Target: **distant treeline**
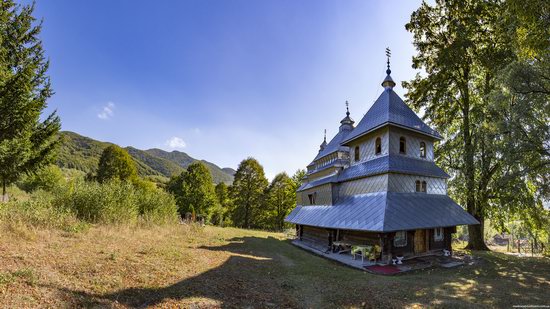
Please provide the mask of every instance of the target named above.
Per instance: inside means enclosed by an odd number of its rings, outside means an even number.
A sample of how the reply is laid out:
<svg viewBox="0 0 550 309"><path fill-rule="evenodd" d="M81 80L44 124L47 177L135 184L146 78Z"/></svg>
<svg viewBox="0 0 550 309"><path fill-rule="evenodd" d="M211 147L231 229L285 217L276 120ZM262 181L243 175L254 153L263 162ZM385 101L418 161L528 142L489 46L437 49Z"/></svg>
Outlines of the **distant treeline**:
<svg viewBox="0 0 550 309"><path fill-rule="evenodd" d="M201 162L192 163L185 172L178 176L171 178L166 189L175 196L179 211L182 216L190 215L194 218L198 216L213 224L238 227L280 230L284 229L284 218L296 206L296 190L301 184L301 180L305 174L304 170L299 170L291 177L284 172L279 174L269 183L265 176L263 168L255 158L247 158L240 163L234 177L234 181L229 187L224 183L220 183L214 187L210 173L206 166Z"/></svg>

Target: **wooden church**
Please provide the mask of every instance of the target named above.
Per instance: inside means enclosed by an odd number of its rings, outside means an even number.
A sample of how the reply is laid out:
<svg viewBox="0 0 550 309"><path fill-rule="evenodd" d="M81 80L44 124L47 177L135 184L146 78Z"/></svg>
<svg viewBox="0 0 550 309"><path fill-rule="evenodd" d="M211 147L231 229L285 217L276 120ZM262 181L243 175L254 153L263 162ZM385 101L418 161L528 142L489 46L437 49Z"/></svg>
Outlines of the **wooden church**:
<svg viewBox="0 0 550 309"><path fill-rule="evenodd" d="M441 135L423 122L403 101L395 92L388 59L387 75L382 84L384 90L365 115L357 125L350 117L349 108L341 121L338 133L327 143L325 138L317 155L308 166L303 185L297 191L297 207L285 218L286 222L295 224L298 238L303 243L325 248L330 248L334 242L378 246L380 250L379 258L386 263L397 256L410 257L421 255L442 253L444 249L451 251L451 234L456 232L456 225L471 225L480 223L447 195L447 180L450 176L434 163L434 143L442 139Z"/></svg>

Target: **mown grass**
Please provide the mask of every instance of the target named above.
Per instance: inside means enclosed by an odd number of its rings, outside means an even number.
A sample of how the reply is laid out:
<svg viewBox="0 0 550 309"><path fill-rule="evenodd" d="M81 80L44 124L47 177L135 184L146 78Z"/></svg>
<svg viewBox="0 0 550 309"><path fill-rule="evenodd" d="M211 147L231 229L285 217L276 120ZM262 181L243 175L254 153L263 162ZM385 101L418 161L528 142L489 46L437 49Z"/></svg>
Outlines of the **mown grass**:
<svg viewBox="0 0 550 309"><path fill-rule="evenodd" d="M116 308L137 307L270 307L277 308L292 307L305 308L366 307L378 308L391 307L509 307L513 305L548 305L550 301L547 294L550 289L550 261L543 258L520 258L499 253L473 253L481 259L477 264L454 269L435 269L390 277L369 274L337 264L292 246L283 234L228 228L206 227L176 224L160 226L91 225L88 230L77 233L67 233L61 230L41 228L32 230L33 237L24 237L3 228L0 235L0 307L112 307Z"/></svg>

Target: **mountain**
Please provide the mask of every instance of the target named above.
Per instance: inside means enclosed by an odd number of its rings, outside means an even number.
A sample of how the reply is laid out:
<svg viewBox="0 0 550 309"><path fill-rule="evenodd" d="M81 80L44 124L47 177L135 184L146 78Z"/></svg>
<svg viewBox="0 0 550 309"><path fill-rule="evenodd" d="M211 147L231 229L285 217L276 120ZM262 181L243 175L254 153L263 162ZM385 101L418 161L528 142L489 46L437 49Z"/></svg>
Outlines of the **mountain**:
<svg viewBox="0 0 550 309"><path fill-rule="evenodd" d="M98 141L88 137L83 136L73 132L65 131L60 132L61 140L61 145L58 156L57 165L64 168L73 168L87 173L96 171L99 159L104 149L113 143ZM168 152L160 149L139 150L133 147L127 147L125 148L135 161L140 176L151 176L170 177L174 175L179 175L189 165L198 160L183 152L177 151ZM231 168L222 168L208 161L201 160L210 170L215 183L223 182L228 183L232 182L235 171Z"/></svg>

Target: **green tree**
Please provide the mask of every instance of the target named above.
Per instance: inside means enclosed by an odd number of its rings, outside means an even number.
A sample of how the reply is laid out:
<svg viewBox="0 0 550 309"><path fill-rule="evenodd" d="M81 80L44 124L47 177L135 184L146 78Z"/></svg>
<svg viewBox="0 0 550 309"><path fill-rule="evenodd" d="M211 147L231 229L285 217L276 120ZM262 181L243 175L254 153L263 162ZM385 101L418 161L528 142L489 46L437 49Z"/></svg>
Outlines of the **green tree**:
<svg viewBox="0 0 550 309"><path fill-rule="evenodd" d="M536 153L531 146L535 145L539 148L545 144L540 142L545 136L539 132L546 130L535 122L537 129L531 133L539 139L530 146L524 143L512 143L512 136L521 133L513 125L509 108L503 108L504 101L497 95L502 93L501 77L505 68L517 59L517 53L514 49L513 38L509 35L510 21L505 18L508 8L503 1L446 1L438 0L433 6L423 3L419 9L413 13L406 27L413 35L418 54L413 58L413 67L425 71L425 75L418 74L415 79L403 85L409 90L407 97L417 110L423 109L427 119L446 137L437 150L438 160L453 176L449 184L449 191L482 225L468 226L469 236L469 248L486 250L483 233L485 219L496 216L504 212L502 208L506 193L521 188L525 194L519 199L515 198L515 204L521 200L523 206L517 211L524 211L528 204L533 204L533 191L524 177L528 174L540 176L543 166L531 163L544 161L544 153ZM526 111L523 120L541 116ZM533 110L524 106L523 111Z"/></svg>
<svg viewBox="0 0 550 309"><path fill-rule="evenodd" d="M306 170L302 169L298 169L294 174L291 179L292 180L293 188L293 189L295 193L302 184L303 184L303 180L306 175Z"/></svg>
<svg viewBox="0 0 550 309"><path fill-rule="evenodd" d="M23 179L19 185L24 191L31 192L40 189L48 191L51 191L65 183L65 178L62 171L58 166L54 165L50 165L40 169L35 173L30 175Z"/></svg>
<svg viewBox="0 0 550 309"><path fill-rule="evenodd" d="M234 177L234 181L230 189L230 195L233 202L232 219L234 225L247 228L256 227L260 227L258 220L265 209L264 194L269 182L265 176L263 168L256 159L249 157L240 163Z"/></svg>
<svg viewBox="0 0 550 309"><path fill-rule="evenodd" d="M296 190L294 181L284 172L276 175L270 184L267 190L266 200L268 207L268 214L267 227L278 230L283 230L284 226L284 219L296 205Z"/></svg>
<svg viewBox="0 0 550 309"><path fill-rule="evenodd" d="M215 192L217 200L217 207L212 211L211 222L217 225L226 225L230 224L228 216L231 205L231 201L229 195L228 187L225 183L221 182L215 186Z"/></svg>
<svg viewBox="0 0 550 309"><path fill-rule="evenodd" d="M40 117L42 112L47 106L47 101L53 94L49 78L47 74L49 63L46 59L39 35L41 31L41 23L37 24L33 15L34 5L19 5L10 0L5 0L0 6L0 136L0 181L2 185L2 194L6 195L6 186L18 180L23 173L32 173L41 167L52 162L55 149L58 143L57 133L60 128L60 120L54 112L41 121Z"/></svg>
<svg viewBox="0 0 550 309"><path fill-rule="evenodd" d="M133 160L127 151L115 145L111 145L105 148L100 158L98 166L97 178L99 182L103 182L114 179L117 179L125 181L134 181L137 177L137 169Z"/></svg>
<svg viewBox="0 0 550 309"><path fill-rule="evenodd" d="M203 216L208 219L212 209L217 206L217 200L215 195L213 182L211 174L209 170L204 163L197 161L188 166L186 171L182 173L179 180L175 181L175 185L181 185L181 188L176 188L175 193L180 192L181 196L175 196L178 203L180 214L183 215L188 212Z"/></svg>

